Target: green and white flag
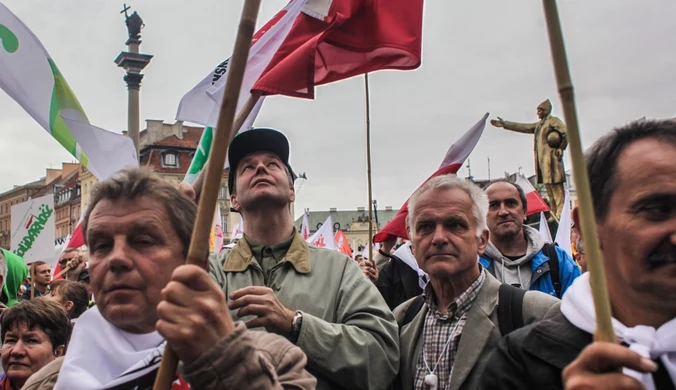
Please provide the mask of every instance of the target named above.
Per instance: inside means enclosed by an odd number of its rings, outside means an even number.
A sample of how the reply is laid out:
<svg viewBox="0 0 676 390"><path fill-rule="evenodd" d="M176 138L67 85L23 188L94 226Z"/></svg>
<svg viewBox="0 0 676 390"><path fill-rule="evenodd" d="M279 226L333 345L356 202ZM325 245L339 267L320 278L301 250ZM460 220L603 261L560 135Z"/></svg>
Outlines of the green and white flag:
<svg viewBox="0 0 676 390"><path fill-rule="evenodd" d="M127 165L138 165L135 148L130 138L91 125L82 107L54 61L31 30L0 2L0 87L19 104L49 133L71 154L101 180L106 178Z"/></svg>

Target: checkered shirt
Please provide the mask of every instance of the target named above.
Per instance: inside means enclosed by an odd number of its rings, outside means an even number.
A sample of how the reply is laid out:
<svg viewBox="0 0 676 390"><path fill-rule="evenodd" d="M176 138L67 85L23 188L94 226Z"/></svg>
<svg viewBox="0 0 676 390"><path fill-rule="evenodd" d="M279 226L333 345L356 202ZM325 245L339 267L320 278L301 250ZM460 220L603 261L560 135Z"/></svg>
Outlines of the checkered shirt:
<svg viewBox="0 0 676 390"><path fill-rule="evenodd" d="M482 270L479 277L461 294L448 306L448 315L442 315L437 306L435 293L430 282L426 285L423 294L428 310L425 319L423 333L423 348L417 363L414 384L414 390L425 390L429 388L424 382L424 377L430 373L423 360L424 355L430 368L438 378L438 390L447 389L450 383L451 372L456 356L461 335L466 322L467 314L473 301L478 294L485 281L485 271ZM450 337L451 339L446 351L443 350ZM438 366L435 371L435 366L439 360Z"/></svg>

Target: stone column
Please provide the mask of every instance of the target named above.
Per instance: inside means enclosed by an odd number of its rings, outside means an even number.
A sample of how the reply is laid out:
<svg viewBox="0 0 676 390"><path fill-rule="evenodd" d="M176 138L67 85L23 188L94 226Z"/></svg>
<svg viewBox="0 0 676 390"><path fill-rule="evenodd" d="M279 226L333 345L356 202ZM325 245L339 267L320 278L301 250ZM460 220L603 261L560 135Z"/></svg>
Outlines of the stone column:
<svg viewBox="0 0 676 390"><path fill-rule="evenodd" d="M139 53L140 39L130 39L125 43L129 48L129 52L121 52L115 60L116 64L127 71L124 77L128 91L128 133L136 148L137 155L139 159L140 139L139 140L140 126L140 86L144 75L141 72L154 56Z"/></svg>

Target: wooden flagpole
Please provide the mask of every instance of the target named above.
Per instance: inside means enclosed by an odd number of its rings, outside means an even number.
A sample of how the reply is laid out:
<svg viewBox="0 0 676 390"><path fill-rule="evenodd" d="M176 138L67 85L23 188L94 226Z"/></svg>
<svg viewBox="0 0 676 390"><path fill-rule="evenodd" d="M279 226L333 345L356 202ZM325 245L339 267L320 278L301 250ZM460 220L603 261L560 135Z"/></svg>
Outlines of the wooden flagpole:
<svg viewBox="0 0 676 390"><path fill-rule="evenodd" d="M240 21L228 77L224 91L224 98L220 108L219 117L212 142L210 156L206 164L204 184L198 205L197 215L186 262L204 267L207 259L209 246L209 235L215 209L228 146L232 137L235 113L253 35L259 11L261 0L247 0L244 5ZM178 363L178 359L174 351L167 344L154 385L152 390L167 390L171 387Z"/></svg>
<svg viewBox="0 0 676 390"><path fill-rule="evenodd" d="M367 186L369 207L369 222L368 226L369 232L368 240L369 250L369 259L375 267L375 262L373 256L373 207L372 184L371 155L371 135L370 112L370 94L368 73L364 73L365 89L366 122L366 142L367 164L367 174L368 182Z"/></svg>
<svg viewBox="0 0 676 390"><path fill-rule="evenodd" d="M557 6L555 0L543 0L543 4L554 68L560 96L563 104L564 114L567 126L571 156L573 164L573 172L578 198L578 203L581 229L585 242L585 249L597 322L596 341L616 342L611 320L611 311L602 256L599 244L588 175L585 164L575 105L574 90L570 75Z"/></svg>
<svg viewBox="0 0 676 390"><path fill-rule="evenodd" d="M234 121L233 126L234 131L238 131L242 126L255 106L258 102L261 97L261 92L252 92L249 96L241 109L237 114ZM199 173L193 184L193 188L195 192L195 200L198 201L202 188L204 181L204 176L206 169L202 169ZM232 138L237 134L231 134Z"/></svg>

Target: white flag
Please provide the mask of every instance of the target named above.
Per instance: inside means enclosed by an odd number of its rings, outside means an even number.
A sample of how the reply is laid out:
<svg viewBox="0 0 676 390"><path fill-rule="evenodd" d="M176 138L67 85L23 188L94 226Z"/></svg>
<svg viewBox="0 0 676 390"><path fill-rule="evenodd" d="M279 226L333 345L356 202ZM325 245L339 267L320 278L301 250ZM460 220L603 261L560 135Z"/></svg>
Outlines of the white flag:
<svg viewBox="0 0 676 390"><path fill-rule="evenodd" d="M283 42L305 4L306 0L292 0L257 32L253 37L236 112L241 109L248 97L253 86L268 65L272 58ZM197 123L211 127L216 127L225 84L227 77L230 57L221 63L181 99L177 114L176 119ZM261 97L241 129L250 128L262 105L264 99Z"/></svg>
<svg viewBox="0 0 676 390"><path fill-rule="evenodd" d="M572 222L571 217L571 212L569 195L569 191L567 189L565 192L565 198L557 231L555 241L558 246L565 251L568 255L572 257L571 236L571 226Z"/></svg>
<svg viewBox="0 0 676 390"><path fill-rule="evenodd" d="M550 230L549 229L546 218L544 214L544 212L540 212L540 214L539 231L540 235L545 242L546 243L551 243L553 242Z"/></svg>
<svg viewBox="0 0 676 390"><path fill-rule="evenodd" d="M101 129L90 124L79 102L55 63L35 35L12 13L4 5L0 4L0 87L19 104L49 133L71 154L93 173L100 181L127 165L138 165L136 153L132 140L128 137Z"/></svg>
<svg viewBox="0 0 676 390"><path fill-rule="evenodd" d="M328 249L335 250L335 246L333 230L333 225L332 218L330 214L324 223L310 238L306 240L309 243L318 247L322 247Z"/></svg>
<svg viewBox="0 0 676 390"><path fill-rule="evenodd" d="M54 196L51 194L35 199L30 199L24 202L11 207L11 247L13 252L24 259L28 264L37 261L46 261L51 267L57 263L54 257L55 227Z"/></svg>
<svg viewBox="0 0 676 390"><path fill-rule="evenodd" d="M243 238L243 217L242 219L240 215L240 219L238 223L233 229L231 233L230 242Z"/></svg>
<svg viewBox="0 0 676 390"><path fill-rule="evenodd" d="M308 214L306 211L303 216L303 218L301 226L300 233L304 240L308 240L310 236L309 222L308 218Z"/></svg>

